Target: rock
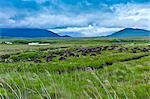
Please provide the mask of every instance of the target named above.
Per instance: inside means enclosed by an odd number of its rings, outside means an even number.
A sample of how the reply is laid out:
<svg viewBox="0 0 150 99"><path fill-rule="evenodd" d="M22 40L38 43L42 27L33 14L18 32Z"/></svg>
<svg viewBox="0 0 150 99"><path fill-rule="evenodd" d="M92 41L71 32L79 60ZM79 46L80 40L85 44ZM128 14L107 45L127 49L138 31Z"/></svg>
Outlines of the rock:
<svg viewBox="0 0 150 99"><path fill-rule="evenodd" d="M96 54L92 53L91 52L90 56L96 56Z"/></svg>
<svg viewBox="0 0 150 99"><path fill-rule="evenodd" d="M59 60L66 60L66 58L64 57L60 57Z"/></svg>
<svg viewBox="0 0 150 99"><path fill-rule="evenodd" d="M86 56L86 53L82 53L83 56Z"/></svg>
<svg viewBox="0 0 150 99"><path fill-rule="evenodd" d="M51 56L47 56L49 57L46 57L46 62L48 62L52 61L52 57Z"/></svg>
<svg viewBox="0 0 150 99"><path fill-rule="evenodd" d="M76 57L79 57L79 55L76 55Z"/></svg>
<svg viewBox="0 0 150 99"><path fill-rule="evenodd" d="M140 51L144 52L148 52L149 50L145 48L144 48Z"/></svg>
<svg viewBox="0 0 150 99"><path fill-rule="evenodd" d="M86 71L92 71L94 70L90 67L86 67L85 70Z"/></svg>
<svg viewBox="0 0 150 99"><path fill-rule="evenodd" d="M10 57L11 56L7 54L5 55L0 56L0 59L6 59Z"/></svg>
<svg viewBox="0 0 150 99"><path fill-rule="evenodd" d="M104 64L108 65L112 65L114 63L110 62L107 62Z"/></svg>
<svg viewBox="0 0 150 99"><path fill-rule="evenodd" d="M35 59L34 62L37 63L41 63L42 61L38 59Z"/></svg>
<svg viewBox="0 0 150 99"><path fill-rule="evenodd" d="M136 50L132 50L132 53L137 53L137 51Z"/></svg>
<svg viewBox="0 0 150 99"><path fill-rule="evenodd" d="M74 58L75 54L76 53L71 52L67 54L69 54L69 56L73 56Z"/></svg>

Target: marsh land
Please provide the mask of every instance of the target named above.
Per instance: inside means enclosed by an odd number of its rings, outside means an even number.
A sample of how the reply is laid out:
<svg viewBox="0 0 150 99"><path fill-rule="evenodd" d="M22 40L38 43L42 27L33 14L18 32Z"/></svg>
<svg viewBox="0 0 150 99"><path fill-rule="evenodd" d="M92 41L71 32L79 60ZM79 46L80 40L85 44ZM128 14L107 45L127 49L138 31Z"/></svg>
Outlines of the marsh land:
<svg viewBox="0 0 150 99"><path fill-rule="evenodd" d="M29 39L4 38L0 40L1 44L0 45L0 98L5 99L57 99L121 99L150 99L150 38L51 38ZM41 45L29 45L29 43L39 44Z"/></svg>

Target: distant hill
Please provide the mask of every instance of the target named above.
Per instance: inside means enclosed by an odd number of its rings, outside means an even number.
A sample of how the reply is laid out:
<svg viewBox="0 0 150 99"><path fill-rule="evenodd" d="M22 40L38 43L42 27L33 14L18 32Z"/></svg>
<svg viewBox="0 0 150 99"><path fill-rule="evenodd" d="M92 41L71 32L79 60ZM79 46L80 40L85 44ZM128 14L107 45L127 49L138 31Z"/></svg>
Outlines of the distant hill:
<svg viewBox="0 0 150 99"><path fill-rule="evenodd" d="M119 31L107 36L108 37L133 37L146 36L150 36L150 31L142 29L136 29L130 28L126 28L124 29Z"/></svg>
<svg viewBox="0 0 150 99"><path fill-rule="evenodd" d="M44 37L61 37L61 36L51 31L49 31L44 29L30 28L0 28L0 37L22 37L29 38Z"/></svg>
<svg viewBox="0 0 150 99"><path fill-rule="evenodd" d="M82 33L78 32L62 32L57 34L60 34L58 35L64 36L77 37L84 37L84 35Z"/></svg>
<svg viewBox="0 0 150 99"><path fill-rule="evenodd" d="M60 36L63 37L72 37L68 35L62 35L64 36Z"/></svg>

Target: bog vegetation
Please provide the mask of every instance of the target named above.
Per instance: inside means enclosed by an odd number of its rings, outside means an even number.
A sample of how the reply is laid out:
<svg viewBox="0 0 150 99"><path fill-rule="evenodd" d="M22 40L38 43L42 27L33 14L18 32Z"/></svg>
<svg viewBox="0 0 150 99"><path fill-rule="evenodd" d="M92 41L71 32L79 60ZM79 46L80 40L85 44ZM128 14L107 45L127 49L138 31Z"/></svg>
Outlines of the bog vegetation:
<svg viewBox="0 0 150 99"><path fill-rule="evenodd" d="M2 39L0 42L11 42L12 44L1 43L0 46L0 98L5 99L129 99L150 99L150 40L145 38L143 39L139 39L122 38L118 39L108 38L68 38L54 39L50 38L36 39ZM28 45L28 43L34 42L43 43L47 43L50 45Z"/></svg>

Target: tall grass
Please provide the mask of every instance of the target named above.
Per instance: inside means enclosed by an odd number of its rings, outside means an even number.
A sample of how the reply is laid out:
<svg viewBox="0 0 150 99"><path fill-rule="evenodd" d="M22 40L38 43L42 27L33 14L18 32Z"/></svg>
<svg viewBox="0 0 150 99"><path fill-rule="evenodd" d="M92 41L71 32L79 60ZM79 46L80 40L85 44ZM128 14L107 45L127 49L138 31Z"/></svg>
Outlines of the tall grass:
<svg viewBox="0 0 150 99"><path fill-rule="evenodd" d="M28 49L27 45L11 45L9 46L1 45L6 47L0 50L3 53L12 55L10 58L14 57L21 60L11 63L12 62L6 63L0 63L0 98L5 99L149 99L150 97L150 57L149 52L145 52L131 53L127 51L122 52L114 51L103 51L102 53L95 56L89 56L91 55L76 57L67 57L67 59L63 61L58 60L59 56L55 57L52 62L45 62L43 55L47 55L51 51L55 52L58 51L64 51L65 48L60 48L61 46L66 47L70 49L73 49L77 47L87 47L103 45L110 45L115 42L111 40L101 40L97 38L89 39L80 40L76 39L64 40L56 40L56 46L55 43L50 46L46 46L42 48L42 46L35 46ZM38 55L40 56L37 58L42 60L42 63L37 63L37 64L32 61L26 61L27 56L31 58ZM137 46L143 48L148 45L141 45L139 41L137 45L133 44L129 44L132 42L126 42L129 43L123 46L130 48ZM145 56L138 59L127 61L121 61L123 60L135 57L142 56L146 54L149 56ZM48 50L44 51L40 50L46 48L48 47ZM114 64L107 65L109 62ZM19 54L15 52L16 48ZM11 52L11 46L13 50ZM51 41L50 39L46 41ZM59 44L57 43L62 42ZM61 44L64 43L64 45Z"/></svg>

